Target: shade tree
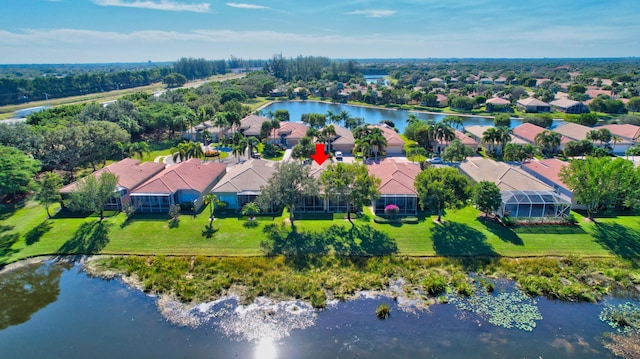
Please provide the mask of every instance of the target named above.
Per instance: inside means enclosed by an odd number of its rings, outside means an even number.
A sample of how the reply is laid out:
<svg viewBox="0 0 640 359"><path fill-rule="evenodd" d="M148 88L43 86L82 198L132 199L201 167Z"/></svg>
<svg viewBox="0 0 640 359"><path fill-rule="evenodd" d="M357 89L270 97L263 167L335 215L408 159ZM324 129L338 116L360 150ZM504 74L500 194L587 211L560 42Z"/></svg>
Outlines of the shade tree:
<svg viewBox="0 0 640 359"><path fill-rule="evenodd" d="M440 222L445 208L462 206L469 197L469 180L455 168L447 167L429 167L419 173L415 180L414 185L418 194L420 205L423 210L430 210L437 213L437 221Z"/></svg>

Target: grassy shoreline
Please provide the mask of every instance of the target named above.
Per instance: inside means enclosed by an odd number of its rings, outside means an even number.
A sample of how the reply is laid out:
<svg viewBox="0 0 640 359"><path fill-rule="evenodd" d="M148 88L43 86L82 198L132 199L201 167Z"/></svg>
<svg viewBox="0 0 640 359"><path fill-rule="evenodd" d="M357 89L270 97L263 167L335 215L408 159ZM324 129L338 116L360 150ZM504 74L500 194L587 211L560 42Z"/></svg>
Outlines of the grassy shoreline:
<svg viewBox="0 0 640 359"><path fill-rule="evenodd" d="M280 300L297 299L307 301L317 308L323 308L331 300L349 300L360 291L377 291L394 297L406 297L430 305L450 294L469 296L480 290L493 291L493 281L500 279L511 279L528 295L577 302L596 302L605 296L622 292L637 293L640 289L640 270L620 259L588 259L575 257L522 259L477 257L473 258L406 258L395 256L371 257L344 257L329 255L324 256L225 258L195 256L183 257L149 256L112 256L92 260L87 265L89 273L101 277L125 276L128 283L138 283L141 290L157 294L168 295L184 303L199 303L212 301L233 293L239 295L241 302L249 303L261 295ZM399 289L390 287L399 281L404 283Z"/></svg>

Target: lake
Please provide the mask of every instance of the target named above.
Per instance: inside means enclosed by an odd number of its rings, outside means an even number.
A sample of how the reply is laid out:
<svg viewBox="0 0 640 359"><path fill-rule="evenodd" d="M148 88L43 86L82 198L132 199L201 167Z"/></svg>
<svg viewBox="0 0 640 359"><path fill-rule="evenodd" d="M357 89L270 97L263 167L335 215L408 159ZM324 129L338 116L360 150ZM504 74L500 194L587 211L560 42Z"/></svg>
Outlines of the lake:
<svg viewBox="0 0 640 359"><path fill-rule="evenodd" d="M315 113L325 114L330 110L337 114L343 110L347 111L353 117L364 118L365 122L369 124L377 124L384 120L392 120L396 127L402 134L407 124L407 120L410 113L415 113L419 119L440 121L449 114L430 114L412 111L377 108L364 107L342 104L329 103L312 101L284 101L282 102L275 102L263 109L264 112L283 109L289 111L291 121L300 121L302 114ZM473 117L464 117L464 125L493 125L493 119L475 116ZM512 127L520 125L523 121L514 119L512 122Z"/></svg>
<svg viewBox="0 0 640 359"><path fill-rule="evenodd" d="M456 303L432 305L428 310L416 310L401 301L396 302L387 297L365 296L353 301L333 303L326 310L316 311L299 302L271 302L263 298L250 305L240 305L233 299L222 300L186 310L175 303L147 295L124 284L119 280L107 280L90 277L77 265L47 263L30 265L0 275L0 345L2 358L318 358L414 358L418 357L451 358L611 358L615 357L601 344L602 334L613 330L597 318L604 304L566 303L541 298L534 300L527 299L523 305L534 305L542 317L531 332L514 328L508 329L491 324L486 317L463 309ZM386 320L378 320L374 314L377 306L382 303L391 305L391 317ZM513 292L512 285L497 283L496 292ZM619 303L617 299L608 299L607 303Z"/></svg>

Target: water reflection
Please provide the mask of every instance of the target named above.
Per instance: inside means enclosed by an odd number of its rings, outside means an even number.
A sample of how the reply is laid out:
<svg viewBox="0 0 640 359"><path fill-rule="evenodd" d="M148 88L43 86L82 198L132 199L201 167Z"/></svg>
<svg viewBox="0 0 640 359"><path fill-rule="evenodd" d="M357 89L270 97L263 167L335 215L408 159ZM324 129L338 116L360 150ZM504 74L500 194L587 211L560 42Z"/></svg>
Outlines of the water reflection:
<svg viewBox="0 0 640 359"><path fill-rule="evenodd" d="M48 305L56 301L60 292L59 285L63 267L59 265L29 265L0 275L0 331L8 327L26 322L31 318L31 316Z"/></svg>
<svg viewBox="0 0 640 359"><path fill-rule="evenodd" d="M273 359L278 357L278 355L275 343L270 338L263 338L255 348L254 357L256 359Z"/></svg>

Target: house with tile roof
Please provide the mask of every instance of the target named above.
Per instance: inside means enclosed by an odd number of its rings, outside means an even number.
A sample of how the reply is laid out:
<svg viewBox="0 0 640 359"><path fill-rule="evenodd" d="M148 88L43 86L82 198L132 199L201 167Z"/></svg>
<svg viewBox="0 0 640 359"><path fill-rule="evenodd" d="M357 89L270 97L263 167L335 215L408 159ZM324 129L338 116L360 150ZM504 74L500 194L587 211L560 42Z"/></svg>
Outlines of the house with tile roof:
<svg viewBox="0 0 640 359"><path fill-rule="evenodd" d="M503 98L498 97L494 97L489 99L485 102L485 104L487 111L491 112L495 111L499 112L500 111L507 111L511 110L511 103L510 101Z"/></svg>
<svg viewBox="0 0 640 359"><path fill-rule="evenodd" d="M375 125L369 127L373 128L378 128L382 130L384 136L387 141L386 152L387 156L400 155L404 154L404 146L405 142L395 130L385 124Z"/></svg>
<svg viewBox="0 0 640 359"><path fill-rule="evenodd" d="M605 128L609 130L612 134L622 138L623 139L629 141L633 144L640 142L640 126L629 124L611 124L609 125L605 125L596 127L593 129L598 129Z"/></svg>
<svg viewBox="0 0 640 359"><path fill-rule="evenodd" d="M268 117L254 115L250 115L241 119L241 124L237 130L245 136L250 136L259 137L261 132L262 123L269 121L271 121Z"/></svg>
<svg viewBox="0 0 640 359"><path fill-rule="evenodd" d="M487 181L495 183L501 191L502 203L501 207L497 212L498 216L525 217L565 217L569 214L571 206L571 199L558 193L550 186L521 169L504 163L478 157L472 157L462 162L458 169L474 182Z"/></svg>
<svg viewBox="0 0 640 359"><path fill-rule="evenodd" d="M207 162L194 158L169 167L154 176L139 186L131 192L131 201L137 212L150 213L167 213L173 205L192 208L196 213L203 204L204 196L208 194L215 184L219 182L226 172L226 164L215 162Z"/></svg>
<svg viewBox="0 0 640 359"><path fill-rule="evenodd" d="M528 144L536 145L535 141L535 137L540 133L546 130L545 128L529 123L524 123L521 125L517 126L513 129L512 138L512 143L522 143L521 141ZM562 135L561 140L561 146L557 149L563 149L565 144L572 141L572 139Z"/></svg>
<svg viewBox="0 0 640 359"><path fill-rule="evenodd" d="M580 102L565 98L563 99L558 99L550 102L550 104L554 110L562 112L569 114L577 114L586 113L590 112L589 108L584 104Z"/></svg>
<svg viewBox="0 0 640 359"><path fill-rule="evenodd" d="M267 185L268 180L272 177L275 172L275 162L257 159L250 159L242 164L228 168L227 172L224 176L213 188L211 192L217 196L219 201L227 202L229 210L240 210L247 202L254 202L261 192L261 188Z"/></svg>
<svg viewBox="0 0 640 359"><path fill-rule="evenodd" d="M386 206L390 204L394 204L400 208L399 214L404 215L416 214L418 209L418 201L417 192L414 185L415 179L421 170L417 164L406 162L401 163L388 158L378 163L369 164L368 169L370 174L380 179L381 183L378 188L380 192L380 198L372 203L375 214L383 214Z"/></svg>
<svg viewBox="0 0 640 359"><path fill-rule="evenodd" d="M280 123L280 128L276 131L278 138L275 140L270 140L270 142L280 144L286 146L287 148L291 148L300 142L301 139L306 136L308 130L308 126L300 122L293 122L285 121Z"/></svg>
<svg viewBox="0 0 640 359"><path fill-rule="evenodd" d="M551 107L548 103L544 102L532 97L530 97L525 99L521 99L517 101L517 107L522 110L528 113L534 113L549 112L551 111Z"/></svg>
<svg viewBox="0 0 640 359"><path fill-rule="evenodd" d="M334 124L336 135L331 138L331 146L332 150L336 151L340 151L346 154L352 153L355 146L355 140L352 132L348 129L344 127Z"/></svg>
<svg viewBox="0 0 640 359"><path fill-rule="evenodd" d="M454 130L455 136L454 140L455 138L461 141L463 145L470 148L475 151L477 151L479 144L479 142L463 133L457 130ZM435 140L433 147L434 152L438 153L442 153L447 148L451 141L447 141Z"/></svg>
<svg viewBox="0 0 640 359"><path fill-rule="evenodd" d="M146 162L141 164L137 159L127 158L109 165L91 174L91 175L98 179L103 173L111 173L117 176L118 182L116 190L117 195L111 198L104 208L110 210L121 210L123 205L129 203L130 197L130 193L144 182L163 170L165 167L163 163ZM82 179L66 186L60 189L60 193L64 204L64 199L68 198L83 180Z"/></svg>

